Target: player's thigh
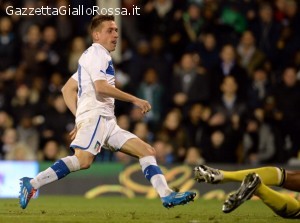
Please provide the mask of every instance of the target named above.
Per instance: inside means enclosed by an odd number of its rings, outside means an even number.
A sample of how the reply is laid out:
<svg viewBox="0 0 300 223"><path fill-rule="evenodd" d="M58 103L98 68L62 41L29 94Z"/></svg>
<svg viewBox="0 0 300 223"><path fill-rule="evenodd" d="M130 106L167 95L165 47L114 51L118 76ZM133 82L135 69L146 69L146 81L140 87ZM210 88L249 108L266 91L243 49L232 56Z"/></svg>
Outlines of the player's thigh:
<svg viewBox="0 0 300 223"><path fill-rule="evenodd" d="M154 148L139 138L132 138L125 142L125 144L121 147L120 151L124 153L128 154L135 157L141 158L147 156L155 156L155 152Z"/></svg>
<svg viewBox="0 0 300 223"><path fill-rule="evenodd" d="M300 171L298 171L286 170L286 177L285 181L283 185L284 188L295 191L300 192Z"/></svg>
<svg viewBox="0 0 300 223"><path fill-rule="evenodd" d="M74 149L75 153L74 155L78 158L80 164L80 168L82 169L86 169L90 167L90 166L93 162L95 157L96 156L91 153L86 151L85 151L81 149L76 148Z"/></svg>
<svg viewBox="0 0 300 223"><path fill-rule="evenodd" d="M114 151L119 151L138 158L151 155L154 155L155 150L148 144L143 141L137 137L137 136L130 132L122 129L116 124L115 124L114 128L105 146L106 147Z"/></svg>

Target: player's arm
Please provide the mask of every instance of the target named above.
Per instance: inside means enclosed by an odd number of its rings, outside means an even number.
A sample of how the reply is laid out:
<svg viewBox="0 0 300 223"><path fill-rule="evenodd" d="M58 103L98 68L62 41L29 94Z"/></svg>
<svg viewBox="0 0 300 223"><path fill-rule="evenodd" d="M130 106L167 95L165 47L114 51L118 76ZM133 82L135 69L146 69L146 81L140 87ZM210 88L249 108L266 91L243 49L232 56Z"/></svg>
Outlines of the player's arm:
<svg viewBox="0 0 300 223"><path fill-rule="evenodd" d="M74 116L76 115L77 105L77 95L78 85L77 81L73 78L71 77L66 83L63 87L61 91L65 102L67 106Z"/></svg>
<svg viewBox="0 0 300 223"><path fill-rule="evenodd" d="M132 103L137 106L141 109L142 113L144 113L148 112L151 108L151 106L148 101L144 100L143 100L132 95L122 91L112 86L105 80L98 80L94 82L96 91L99 95L100 94L115 98L115 99Z"/></svg>

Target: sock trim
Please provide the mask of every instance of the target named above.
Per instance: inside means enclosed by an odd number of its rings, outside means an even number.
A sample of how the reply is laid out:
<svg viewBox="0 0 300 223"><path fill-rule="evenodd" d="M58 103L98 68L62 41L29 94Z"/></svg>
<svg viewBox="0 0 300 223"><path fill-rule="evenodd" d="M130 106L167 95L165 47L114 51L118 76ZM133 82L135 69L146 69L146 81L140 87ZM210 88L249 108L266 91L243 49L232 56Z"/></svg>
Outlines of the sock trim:
<svg viewBox="0 0 300 223"><path fill-rule="evenodd" d="M147 166L152 165L157 165L157 164L156 160L154 156L145 156L147 157L143 157L139 159L140 164L142 168L143 173L144 171L145 170Z"/></svg>
<svg viewBox="0 0 300 223"><path fill-rule="evenodd" d="M78 159L77 156L73 155L74 156L68 156L61 159L66 165L69 168L70 172L74 172L80 170L80 164Z"/></svg>
<svg viewBox="0 0 300 223"><path fill-rule="evenodd" d="M278 186L281 187L282 187L286 180L286 172L284 168L277 168L280 180Z"/></svg>

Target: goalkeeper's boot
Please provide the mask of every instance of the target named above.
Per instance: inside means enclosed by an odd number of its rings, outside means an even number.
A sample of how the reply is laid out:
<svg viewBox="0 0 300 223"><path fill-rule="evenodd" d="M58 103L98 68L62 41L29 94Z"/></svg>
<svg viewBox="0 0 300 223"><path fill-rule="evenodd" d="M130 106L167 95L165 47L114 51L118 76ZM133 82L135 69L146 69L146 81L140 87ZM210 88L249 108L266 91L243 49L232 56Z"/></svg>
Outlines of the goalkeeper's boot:
<svg viewBox="0 0 300 223"><path fill-rule="evenodd" d="M19 202L22 209L25 209L27 206L30 200L35 194L37 190L33 188L33 187L30 182L30 180L33 178L24 177L20 179L20 191Z"/></svg>
<svg viewBox="0 0 300 223"><path fill-rule="evenodd" d="M199 182L204 182L212 184L216 184L223 180L224 177L222 173L217 169L212 168L205 165L200 165L194 168L194 175L195 175L194 179Z"/></svg>
<svg viewBox="0 0 300 223"><path fill-rule="evenodd" d="M227 199L225 201L223 205L222 210L224 213L228 213L234 210L242 204L247 200L251 199L251 198L254 194L256 190L259 186L261 184L261 180L258 174L253 173L249 173L244 179L239 189L235 192L229 195Z"/></svg>
<svg viewBox="0 0 300 223"><path fill-rule="evenodd" d="M196 193L194 192L171 192L171 194L167 196L162 198L163 206L167 208L170 208L179 205L183 205L188 203L191 201L193 201L196 195Z"/></svg>

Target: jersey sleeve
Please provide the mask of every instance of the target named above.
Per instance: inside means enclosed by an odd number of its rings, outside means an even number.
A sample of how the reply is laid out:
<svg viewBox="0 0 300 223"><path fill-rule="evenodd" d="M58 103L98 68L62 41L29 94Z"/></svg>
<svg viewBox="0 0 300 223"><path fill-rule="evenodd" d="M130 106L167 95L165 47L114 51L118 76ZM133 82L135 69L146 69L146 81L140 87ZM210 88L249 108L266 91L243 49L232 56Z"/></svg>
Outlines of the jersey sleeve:
<svg viewBox="0 0 300 223"><path fill-rule="evenodd" d="M89 55L92 56L88 59L90 60L89 63L88 69L91 79L93 82L97 80L106 80L106 76L105 73L108 66L108 62L107 59L104 54L99 53L98 55Z"/></svg>

